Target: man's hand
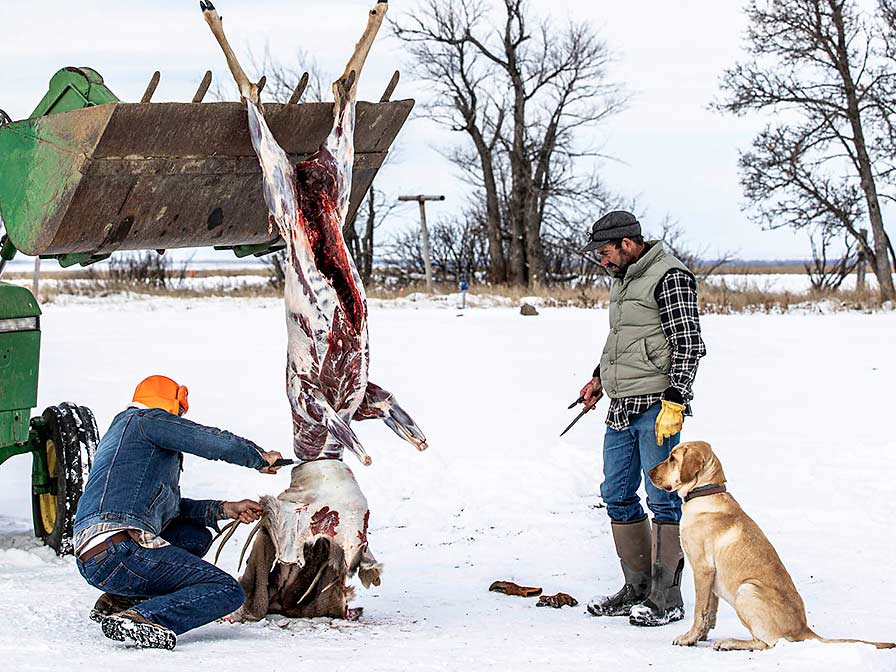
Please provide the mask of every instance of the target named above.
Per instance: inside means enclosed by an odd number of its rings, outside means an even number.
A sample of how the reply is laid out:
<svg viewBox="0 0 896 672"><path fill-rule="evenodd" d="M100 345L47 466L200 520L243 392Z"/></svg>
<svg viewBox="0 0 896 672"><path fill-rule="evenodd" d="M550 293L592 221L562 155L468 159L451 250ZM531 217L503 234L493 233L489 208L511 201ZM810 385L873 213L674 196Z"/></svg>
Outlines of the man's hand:
<svg viewBox="0 0 896 672"><path fill-rule="evenodd" d="M282 459L282 455L277 451L270 451L268 452L263 452L262 457L267 461L268 465L258 470L262 473L271 474L276 474L281 467L279 466L276 467L272 466L277 460Z"/></svg>
<svg viewBox="0 0 896 672"><path fill-rule="evenodd" d="M257 502L249 499L245 499L235 502L225 501L223 504L223 511L227 518L237 520L243 523L252 523L259 519L264 513L264 508Z"/></svg>
<svg viewBox="0 0 896 672"><path fill-rule="evenodd" d="M685 405L666 400L661 401L662 405L655 424L655 430L657 446L662 446L665 440L681 431L683 423L683 413L685 409Z"/></svg>
<svg viewBox="0 0 896 672"><path fill-rule="evenodd" d="M579 397L583 397L583 405L589 410L594 407L603 395L603 391L602 384L599 378L593 377L580 391Z"/></svg>

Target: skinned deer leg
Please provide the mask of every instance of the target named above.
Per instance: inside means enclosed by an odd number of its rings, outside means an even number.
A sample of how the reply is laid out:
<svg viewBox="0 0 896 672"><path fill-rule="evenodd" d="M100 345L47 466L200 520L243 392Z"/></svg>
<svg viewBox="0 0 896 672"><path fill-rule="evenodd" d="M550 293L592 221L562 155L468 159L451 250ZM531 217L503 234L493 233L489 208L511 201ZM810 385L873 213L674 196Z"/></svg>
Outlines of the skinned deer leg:
<svg viewBox="0 0 896 672"><path fill-rule="evenodd" d="M388 7L387 0L379 0L375 7L369 11L367 27L355 47L354 51L347 64L343 74L333 85L333 91L337 101L344 97L349 100L353 100L356 94L356 85L372 44L385 17Z"/></svg>
<svg viewBox="0 0 896 672"><path fill-rule="evenodd" d="M257 105L259 104L260 87L256 84L251 83L247 75L240 65L224 33L222 20L212 3L208 0L200 0L200 6L203 11L204 18L223 51L229 68L239 90L242 100L247 100Z"/></svg>

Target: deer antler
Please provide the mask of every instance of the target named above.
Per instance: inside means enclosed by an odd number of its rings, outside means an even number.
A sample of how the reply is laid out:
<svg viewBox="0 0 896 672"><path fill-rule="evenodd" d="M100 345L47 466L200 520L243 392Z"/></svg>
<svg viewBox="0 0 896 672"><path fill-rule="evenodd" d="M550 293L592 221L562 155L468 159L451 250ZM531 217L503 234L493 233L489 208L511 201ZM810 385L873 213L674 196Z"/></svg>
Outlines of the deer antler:
<svg viewBox="0 0 896 672"><path fill-rule="evenodd" d="M222 20L210 0L200 0L200 4L204 18L221 47L223 51L229 68L237 84L242 100L247 100L259 106L259 96L262 84L252 84L240 65L224 33Z"/></svg>

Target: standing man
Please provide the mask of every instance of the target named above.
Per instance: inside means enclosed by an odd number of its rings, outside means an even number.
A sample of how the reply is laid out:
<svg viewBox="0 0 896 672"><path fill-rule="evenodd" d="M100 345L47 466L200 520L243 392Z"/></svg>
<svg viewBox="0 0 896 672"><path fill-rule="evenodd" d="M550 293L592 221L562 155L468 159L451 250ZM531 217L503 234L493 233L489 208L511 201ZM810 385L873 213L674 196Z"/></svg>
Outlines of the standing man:
<svg viewBox="0 0 896 672"><path fill-rule="evenodd" d="M632 625L657 626L684 618L680 584L684 563L679 537L681 502L677 494L656 488L646 473L666 458L678 443L684 415L690 415L689 402L699 359L706 353L699 326L696 279L683 263L665 251L660 241L644 242L639 221L630 212L613 211L600 218L592 227L591 240L581 251L596 251L605 270L613 277L609 307L610 329L599 365L580 393L587 408L592 408L605 393L611 398L603 449L604 480L600 492L606 505L625 584L616 594L594 598L586 607L593 616L628 616ZM637 493L643 471L648 506L654 516L652 528Z"/></svg>
<svg viewBox="0 0 896 672"><path fill-rule="evenodd" d="M228 518L248 523L257 520L263 512L261 505L247 498L237 502L181 498L179 484L184 452L212 460L219 460L273 474L280 468L272 465L282 456L277 451L265 452L254 443L225 431L197 424L180 417L189 409L187 388L164 376L149 376L137 386L131 406L117 415L99 443L74 521L75 547L78 570L90 585L104 591L89 616L100 623L105 637L120 641L129 640L141 647L173 649L178 635L236 611L242 604L245 594L235 578L202 559L213 541L208 526L218 530L218 521Z"/></svg>

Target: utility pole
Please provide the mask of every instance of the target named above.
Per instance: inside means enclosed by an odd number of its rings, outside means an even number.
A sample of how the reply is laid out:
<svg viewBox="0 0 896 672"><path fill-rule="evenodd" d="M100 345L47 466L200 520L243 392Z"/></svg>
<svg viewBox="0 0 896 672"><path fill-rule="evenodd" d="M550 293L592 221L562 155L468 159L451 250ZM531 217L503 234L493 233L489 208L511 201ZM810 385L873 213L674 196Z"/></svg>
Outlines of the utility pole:
<svg viewBox="0 0 896 672"><path fill-rule="evenodd" d="M406 202L410 201L414 201L418 202L419 206L421 225L421 237L423 252L426 283L426 288L428 292L432 292L433 286L431 262L428 230L426 221L425 204L426 201L445 201L445 195L410 195L408 196L399 196L397 200Z"/></svg>

